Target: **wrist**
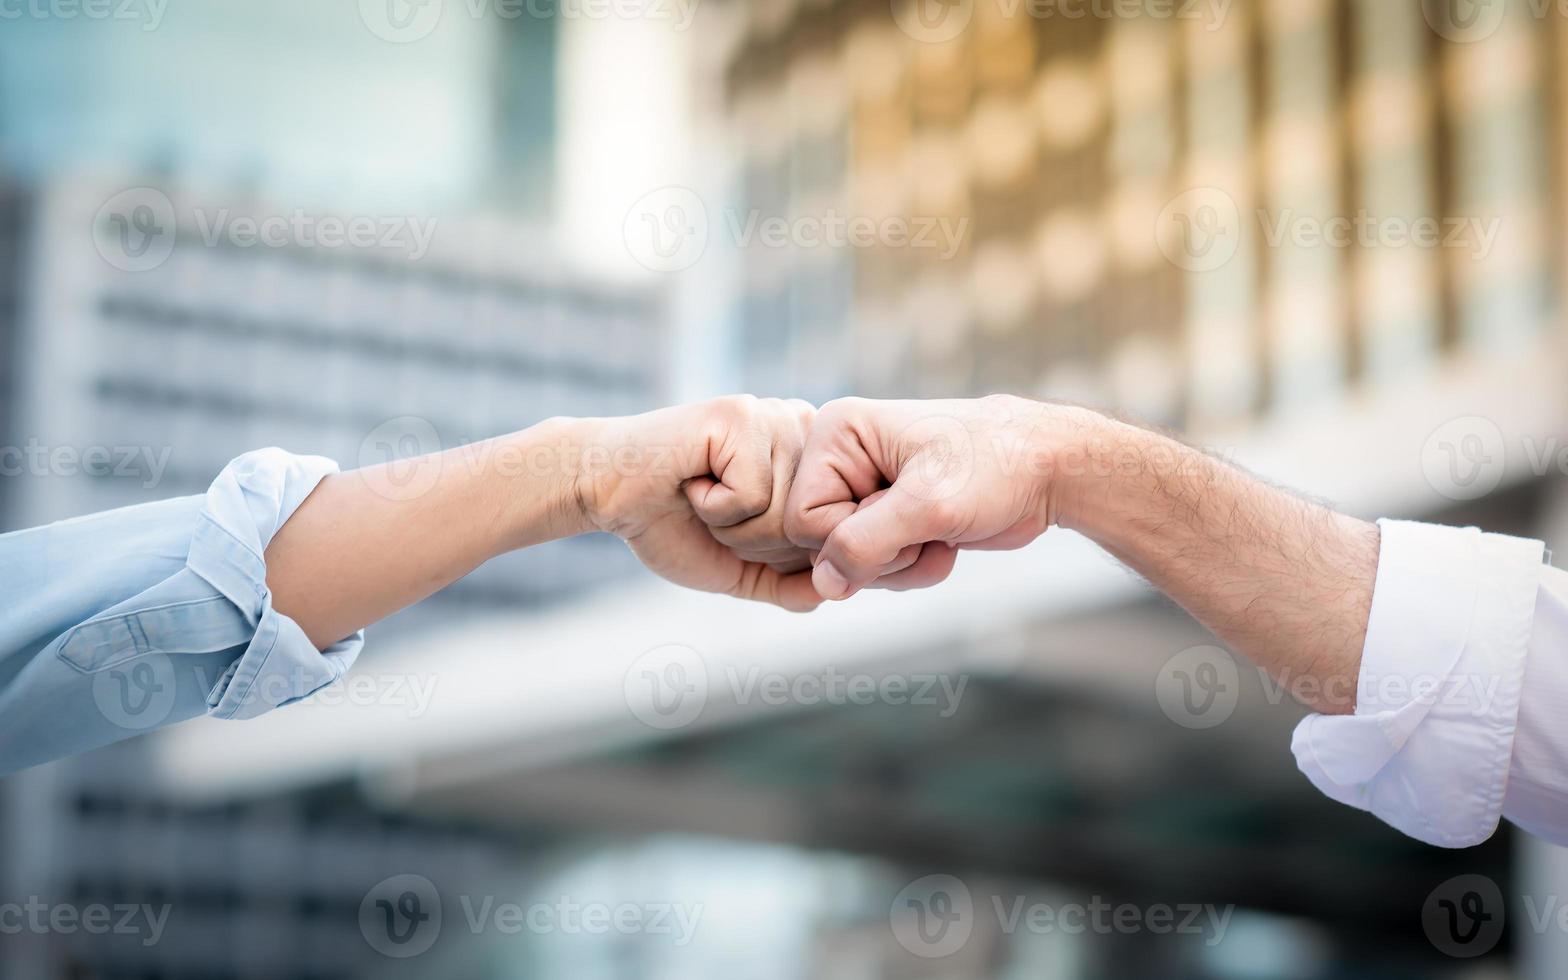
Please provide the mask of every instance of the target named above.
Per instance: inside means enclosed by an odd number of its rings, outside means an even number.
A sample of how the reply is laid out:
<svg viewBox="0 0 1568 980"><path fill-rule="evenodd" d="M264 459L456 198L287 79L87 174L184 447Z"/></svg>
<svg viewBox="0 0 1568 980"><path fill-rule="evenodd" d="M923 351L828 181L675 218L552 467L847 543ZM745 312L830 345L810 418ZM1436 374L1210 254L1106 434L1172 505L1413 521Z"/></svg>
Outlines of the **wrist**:
<svg viewBox="0 0 1568 980"><path fill-rule="evenodd" d="M1103 545L1112 547L1135 539L1161 509L1159 498L1174 488L1173 478L1214 463L1201 453L1164 436L1094 412L1080 410L1057 458L1051 476L1053 512L1057 525L1079 532Z"/></svg>
<svg viewBox="0 0 1568 980"><path fill-rule="evenodd" d="M1035 462L1029 469L1034 482L1032 489L1047 524L1085 532L1088 526L1099 522L1102 502L1109 489L1105 483L1110 474L1109 461L1122 451L1119 447L1130 435L1119 430L1131 428L1090 409L1044 402L1031 404L1027 457Z"/></svg>
<svg viewBox="0 0 1568 980"><path fill-rule="evenodd" d="M580 485L582 461L595 437L596 420L555 417L494 440L496 450L489 455L488 477L496 483L501 502L502 552L595 530Z"/></svg>
<svg viewBox="0 0 1568 980"><path fill-rule="evenodd" d="M569 420L576 464L572 471L573 496L588 530L598 530L629 539L640 533L650 520L683 501L681 490L684 480L705 467L709 412L707 404L668 407L634 416Z"/></svg>

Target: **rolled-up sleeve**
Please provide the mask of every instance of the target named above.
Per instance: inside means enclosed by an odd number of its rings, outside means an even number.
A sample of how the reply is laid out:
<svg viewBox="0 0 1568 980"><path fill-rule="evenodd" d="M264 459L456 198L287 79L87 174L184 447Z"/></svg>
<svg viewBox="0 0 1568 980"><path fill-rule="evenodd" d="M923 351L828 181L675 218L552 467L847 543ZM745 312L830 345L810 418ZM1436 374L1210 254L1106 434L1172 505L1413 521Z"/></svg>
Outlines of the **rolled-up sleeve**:
<svg viewBox="0 0 1568 980"><path fill-rule="evenodd" d="M1309 716L1296 729L1292 747L1299 767L1320 790L1336 800L1366 810L1408 835L1444 848L1472 846L1490 837L1508 808L1515 753L1551 725L1558 729L1556 746L1564 748L1562 726L1540 714L1562 705L1565 689L1524 692L1531 658L1562 657L1566 649L1537 650L1537 601L1547 574L1543 543L1465 529L1384 520L1378 570L1358 682L1356 712L1346 716ZM1557 771L1556 782L1568 782L1568 770Z"/></svg>
<svg viewBox="0 0 1568 980"><path fill-rule="evenodd" d="M0 775L206 713L223 719L246 719L307 696L344 675L364 643L360 632L320 652L296 623L273 608L266 582L265 549L274 535L323 478L338 469L330 460L266 448L234 459L204 494L112 511L0 536Z"/></svg>

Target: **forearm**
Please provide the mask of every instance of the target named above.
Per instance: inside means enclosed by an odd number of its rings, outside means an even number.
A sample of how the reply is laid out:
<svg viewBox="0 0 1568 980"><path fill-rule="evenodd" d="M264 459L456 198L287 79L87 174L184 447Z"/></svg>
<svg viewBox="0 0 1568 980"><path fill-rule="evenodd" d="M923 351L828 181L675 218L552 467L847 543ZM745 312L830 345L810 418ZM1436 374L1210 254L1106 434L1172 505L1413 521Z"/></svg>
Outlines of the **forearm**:
<svg viewBox="0 0 1568 980"><path fill-rule="evenodd" d="M1232 648L1254 660L1316 710L1335 714L1352 711L1378 561L1379 533L1376 527L1265 484L1221 461L1162 436L1108 420L1095 428L1081 447L1058 461L1057 521L1082 532L1170 596Z"/></svg>
<svg viewBox="0 0 1568 980"><path fill-rule="evenodd" d="M591 530L576 493L577 461L583 449L587 422L554 418L523 431L443 452L335 475L324 479L279 531L266 549L267 579L276 609L295 620L320 648L438 591L500 553Z"/></svg>

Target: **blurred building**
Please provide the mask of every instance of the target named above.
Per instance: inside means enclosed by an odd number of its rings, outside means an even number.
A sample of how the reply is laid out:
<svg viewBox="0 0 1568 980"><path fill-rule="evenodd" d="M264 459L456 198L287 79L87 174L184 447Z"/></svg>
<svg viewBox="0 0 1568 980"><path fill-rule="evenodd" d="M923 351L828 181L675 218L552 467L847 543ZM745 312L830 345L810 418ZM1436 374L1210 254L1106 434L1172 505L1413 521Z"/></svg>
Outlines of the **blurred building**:
<svg viewBox="0 0 1568 980"><path fill-rule="evenodd" d="M1004 390L1115 405L1150 421L1212 432L1338 403L1351 393L1417 378L1454 352L1528 347L1560 310L1562 184L1555 70L1563 45L1561 18L1533 16L1528 4L1494 4L1480 23L1461 25L1446 5L1359 0L1261 0L1224 5L961 2L866 2L749 5L728 62L726 116L737 151L734 209L795 222L838 214L894 224L866 248L747 248L735 302L751 383L769 390L951 395ZM847 359L852 369L823 381L821 367ZM1414 245L1414 234L1430 229L1440 240Z"/></svg>
<svg viewBox="0 0 1568 980"><path fill-rule="evenodd" d="M1568 430L1562 341L1568 21L1529 2L1475 5L1357 0L1235 0L1231 4L857 0L703 3L687 33L584 16L468 16L454 3L427 42L387 42L345 8L288 0L268 10L199 4L137 46L95 25L21 22L0 33L0 160L21 177L0 189L0 446L105 450L122 474L30 473L0 484L0 528L200 489L232 454L273 442L352 465L480 439L555 414L632 412L672 398L671 368L739 353L721 387L801 397L962 395L1002 390L1106 404L1189 433L1264 475L1361 513L1477 523L1568 547L1562 475L1532 458ZM1211 637L1092 550L1056 534L1031 554L968 556L945 589L790 618L672 591L640 591L619 543L586 538L515 555L371 633L362 678L440 677L440 698L418 717L393 705L297 706L250 724L187 727L7 779L0 789L0 886L69 903L170 903L168 939L0 936L0 977L484 977L1465 978L1563 976L1562 936L1529 929L1518 896L1560 897L1568 862L1508 831L1472 852L1428 849L1316 794L1290 766L1290 697L1239 664L1223 719L1182 718L1159 695L1180 656L1225 665ZM714 246L666 281L611 285L557 261L563 236L610 243L618 260L643 163L690 142ZM210 247L199 230L218 216L290 215L298 201L314 216L441 217L429 254L410 262L406 250ZM469 898L549 905L564 897L617 909L699 911L704 923L690 945L646 929L600 934L471 926ZM903 704L741 703L732 685L756 666L770 678L938 678L967 684L948 712ZM1198 903L1230 914L1227 936L1005 928L1006 910L1105 902L1142 909ZM646 725L631 689L654 644L684 645L706 658L707 702L690 725ZM1509 897L1510 930L1478 959L1459 958L1424 917L1459 875L1482 875ZM446 921L429 953L403 958L378 943L436 906L410 875L435 883ZM949 947L920 915L954 911L931 876L957 876L972 904L965 940ZM682 345L692 295L718 312L712 348ZM693 85L691 120L656 113L675 84L650 64Z"/></svg>

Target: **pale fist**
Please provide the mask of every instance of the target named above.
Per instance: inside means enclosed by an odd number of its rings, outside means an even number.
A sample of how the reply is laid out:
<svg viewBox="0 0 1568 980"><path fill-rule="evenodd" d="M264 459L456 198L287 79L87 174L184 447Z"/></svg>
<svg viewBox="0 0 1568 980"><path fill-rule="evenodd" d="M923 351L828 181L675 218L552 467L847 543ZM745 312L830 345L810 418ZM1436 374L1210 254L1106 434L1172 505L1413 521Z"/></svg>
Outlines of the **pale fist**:
<svg viewBox="0 0 1568 980"><path fill-rule="evenodd" d="M788 492L815 410L806 402L731 396L693 405L664 409L637 416L596 421L577 475L577 497L592 525L620 536L650 569L673 582L696 589L765 601L796 611L810 610L821 602L811 583L809 552L792 544L783 531Z"/></svg>

